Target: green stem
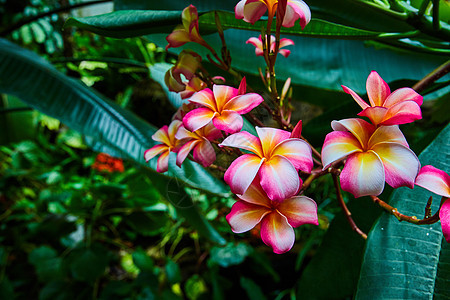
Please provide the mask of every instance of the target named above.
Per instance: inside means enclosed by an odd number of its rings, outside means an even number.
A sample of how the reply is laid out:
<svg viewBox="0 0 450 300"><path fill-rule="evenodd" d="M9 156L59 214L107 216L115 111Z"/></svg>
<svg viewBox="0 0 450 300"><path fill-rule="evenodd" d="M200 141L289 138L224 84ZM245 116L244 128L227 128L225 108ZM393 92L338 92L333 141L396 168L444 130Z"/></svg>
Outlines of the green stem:
<svg viewBox="0 0 450 300"><path fill-rule="evenodd" d="M436 32L437 31L440 29L439 10L439 4L440 0L433 0L433 14L432 12L433 20L433 28Z"/></svg>
<svg viewBox="0 0 450 300"><path fill-rule="evenodd" d="M419 93L425 89L430 85L445 75L450 72L450 59L443 64L424 77L423 79L418 82L412 87L415 91Z"/></svg>
<svg viewBox="0 0 450 300"><path fill-rule="evenodd" d="M421 5L418 13L419 16L423 16L425 13L428 7L431 0L424 0Z"/></svg>

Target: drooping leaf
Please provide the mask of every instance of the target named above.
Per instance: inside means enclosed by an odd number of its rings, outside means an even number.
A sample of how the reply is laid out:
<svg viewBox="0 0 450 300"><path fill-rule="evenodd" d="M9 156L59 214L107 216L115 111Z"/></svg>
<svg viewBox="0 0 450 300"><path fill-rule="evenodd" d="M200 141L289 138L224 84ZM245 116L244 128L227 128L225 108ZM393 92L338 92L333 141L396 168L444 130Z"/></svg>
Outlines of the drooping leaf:
<svg viewBox="0 0 450 300"><path fill-rule="evenodd" d="M450 280L450 270L448 245L441 247L444 242L439 222L432 225L419 226L404 222L400 222L394 217L385 212L379 219L369 234L357 290L356 299L378 299L383 298L422 299L429 298L434 293L442 299L448 290L447 284ZM390 198L390 204L404 214L422 217L427 200L432 193L416 186L413 190L406 188L397 189ZM450 169L449 161L450 153L450 125L448 125L427 148L423 151L419 157L422 165L430 164L449 173ZM440 198L435 195L432 207L433 213L438 208Z"/></svg>
<svg viewBox="0 0 450 300"><path fill-rule="evenodd" d="M146 149L154 146L154 141L150 138L156 129L143 121L130 112L111 102L78 81L71 79L59 72L48 63L37 55L6 40L0 38L0 92L15 95L31 106L50 116L57 118L70 127L80 132L93 142L94 148L112 152L116 155L131 159L143 166L149 166L144 162L143 154ZM220 180L212 176L200 165L187 161L179 169L175 163L172 159L168 175L161 175L147 168L149 176L160 181L158 188L160 193L166 193L171 179L176 178L179 185L172 187L183 192L183 186L187 184L214 194L227 195L228 187ZM198 212L191 199L184 199L192 203L184 208L183 213L189 222L201 224L200 233L208 237L220 237L219 242L224 242L219 235ZM154 171L157 162L153 160L150 164Z"/></svg>

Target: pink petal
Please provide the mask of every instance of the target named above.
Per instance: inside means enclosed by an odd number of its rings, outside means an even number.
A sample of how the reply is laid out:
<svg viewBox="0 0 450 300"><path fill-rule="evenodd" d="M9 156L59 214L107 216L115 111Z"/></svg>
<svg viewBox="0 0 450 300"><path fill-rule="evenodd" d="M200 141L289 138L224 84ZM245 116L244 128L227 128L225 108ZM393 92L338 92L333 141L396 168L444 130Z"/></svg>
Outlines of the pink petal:
<svg viewBox="0 0 450 300"><path fill-rule="evenodd" d="M243 19L244 17L244 7L247 0L242 0L238 2L238 3L235 7L235 15L236 19Z"/></svg>
<svg viewBox="0 0 450 300"><path fill-rule="evenodd" d="M245 114L249 112L254 108L264 101L264 100L259 94L253 93L248 93L243 95L239 95L233 98L226 103L223 108L225 110L229 110L234 111L240 114Z"/></svg>
<svg viewBox="0 0 450 300"><path fill-rule="evenodd" d="M445 172L430 165L425 165L420 171L416 179L415 184L424 188L438 195L450 198L450 176Z"/></svg>
<svg viewBox="0 0 450 300"><path fill-rule="evenodd" d="M273 249L274 253L279 254L285 253L291 249L295 241L295 234L293 228L289 224L286 218L277 211L272 211L274 212L268 214L262 219L261 224L261 237L264 243L269 246Z"/></svg>
<svg viewBox="0 0 450 300"><path fill-rule="evenodd" d="M189 28L191 27L192 23L198 20L198 13L196 7L191 4L182 11L182 21L184 28L188 29Z"/></svg>
<svg viewBox="0 0 450 300"><path fill-rule="evenodd" d="M419 106L423 104L423 97L411 88L401 88L396 90L388 96L383 106L388 107L392 107L392 106L401 102L408 101L412 101L416 102Z"/></svg>
<svg viewBox="0 0 450 300"><path fill-rule="evenodd" d="M208 107L209 109L213 111L217 111L217 107L215 101L213 92L208 88L206 88L194 94L189 100L190 102L198 104L204 106Z"/></svg>
<svg viewBox="0 0 450 300"><path fill-rule="evenodd" d="M238 95L238 89L231 87L223 85L214 85L213 88L213 92L218 111L220 112L222 109L226 109L224 107L227 102Z"/></svg>
<svg viewBox="0 0 450 300"><path fill-rule="evenodd" d="M305 141L298 139L287 139L278 144L274 149L271 155L280 155L288 159L294 166L296 170L301 170L310 173L313 167L312 152L311 148Z"/></svg>
<svg viewBox="0 0 450 300"><path fill-rule="evenodd" d="M294 45L294 44L293 40L285 38L281 38L283 39L280 39L280 43L279 47L282 48L287 46Z"/></svg>
<svg viewBox="0 0 450 300"><path fill-rule="evenodd" d="M198 108L189 112L184 116L183 121L184 124L186 128L193 132L196 131L204 126L205 126L218 114L212 111L208 108Z"/></svg>
<svg viewBox="0 0 450 300"><path fill-rule="evenodd" d="M238 88L238 94L240 95L244 95L246 93L247 85L246 81L246 77L244 76L241 81Z"/></svg>
<svg viewBox="0 0 450 300"><path fill-rule="evenodd" d="M165 125L162 127L153 134L152 137L153 140L164 144L170 146L171 143L170 142L168 130L168 126L166 125Z"/></svg>
<svg viewBox="0 0 450 300"><path fill-rule="evenodd" d="M218 146L222 147L224 146L244 149L252 152L262 158L264 156L262 151L262 147L259 139L246 131L243 131L229 136Z"/></svg>
<svg viewBox="0 0 450 300"><path fill-rule="evenodd" d="M186 30L181 28L182 29L176 29L170 34L166 37L168 44L166 47L166 51L169 48L173 47L174 48L179 47L191 41L191 40L187 31Z"/></svg>
<svg viewBox="0 0 450 300"><path fill-rule="evenodd" d="M447 199L442 206L440 210L439 215L441 223L442 231L446 240L446 241L450 243L450 199Z"/></svg>
<svg viewBox="0 0 450 300"><path fill-rule="evenodd" d="M381 124L388 112L388 108L377 106L375 107L369 107L363 110L362 112L358 113L358 116L361 116L368 117L373 124L376 125Z"/></svg>
<svg viewBox="0 0 450 300"><path fill-rule="evenodd" d="M245 21L249 23L253 24L257 21L263 16L267 9L267 7L265 3L259 1L253 2L249 0L247 0L243 10L244 20Z"/></svg>
<svg viewBox="0 0 450 300"><path fill-rule="evenodd" d="M175 133L175 138L179 140L188 139L194 139L198 138L198 136L185 128L184 126L181 126L178 130L176 134Z"/></svg>
<svg viewBox="0 0 450 300"><path fill-rule="evenodd" d="M244 154L236 159L232 163L227 170L224 175L224 179L226 183L230 186L231 190L234 194L244 194L254 179L260 168L260 167L264 160L255 155L249 154Z"/></svg>
<svg viewBox="0 0 450 300"><path fill-rule="evenodd" d="M388 85L379 75L376 71L372 71L368 77L366 84L367 91L369 100L372 106L383 106L386 99L390 94L390 89Z"/></svg>
<svg viewBox="0 0 450 300"><path fill-rule="evenodd" d="M405 146L405 147L409 147L409 146L404 136L400 130L398 126L381 126L376 129L376 130L371 137L368 143L368 147L369 149L373 148L376 144L385 142L398 143Z"/></svg>
<svg viewBox="0 0 450 300"><path fill-rule="evenodd" d="M211 122L206 125L198 130L198 134L203 137L210 141L212 141L220 138L223 137L223 136L220 130L215 127Z"/></svg>
<svg viewBox="0 0 450 300"><path fill-rule="evenodd" d="M375 126L361 119L353 118L349 119L345 119L338 121L332 121L331 126L334 130L339 131L344 131L348 130L356 137L363 147L366 145L369 139L375 130Z"/></svg>
<svg viewBox="0 0 450 300"><path fill-rule="evenodd" d="M208 167L209 166L216 160L216 156L215 151L210 142L206 140L203 140L195 147L193 153L194 161L198 162L199 163L204 167Z"/></svg>
<svg viewBox="0 0 450 300"><path fill-rule="evenodd" d="M232 207L230 213L226 217L226 219L230 225L234 233L240 233L248 231L255 227L262 219L266 215L271 212L268 208L261 206L248 203L244 201L237 201Z"/></svg>
<svg viewBox="0 0 450 300"><path fill-rule="evenodd" d="M250 38L246 41L246 44L251 44L257 48L261 49L261 51L263 47L262 46L262 42L261 38L252 37Z"/></svg>
<svg viewBox="0 0 450 300"><path fill-rule="evenodd" d="M172 144L174 145L176 140L176 133L177 133L179 129L183 124L182 122L178 120L175 120L171 122L168 128L168 136Z"/></svg>
<svg viewBox="0 0 450 300"><path fill-rule="evenodd" d="M291 133L290 139L291 138L301 138L302 128L302 120L299 120L299 121L295 126Z"/></svg>
<svg viewBox="0 0 450 300"><path fill-rule="evenodd" d="M323 169L328 168L332 163L345 157L353 153L358 152L362 152L362 148L358 140L349 132L337 131L327 134L325 139L321 154L322 158Z"/></svg>
<svg viewBox="0 0 450 300"><path fill-rule="evenodd" d="M284 130L267 127L262 128L260 127L255 127L256 130L262 145L263 153L267 156L269 157L273 149L281 142L285 140L290 138L291 133Z"/></svg>
<svg viewBox="0 0 450 300"><path fill-rule="evenodd" d="M279 52L279 54L285 57L286 58L290 55L291 51L286 49L280 49Z"/></svg>
<svg viewBox="0 0 450 300"><path fill-rule="evenodd" d="M277 208L280 213L286 217L290 225L294 228L298 227L304 224L311 224L318 225L317 205L313 199L303 196L296 196L283 201Z"/></svg>
<svg viewBox="0 0 450 300"><path fill-rule="evenodd" d="M302 29L310 22L311 18L311 13L309 8L307 4L301 0L288 0L288 4L286 9L286 13L282 25L284 27L293 27L297 19L299 19L300 25Z"/></svg>
<svg viewBox="0 0 450 300"><path fill-rule="evenodd" d="M352 90L349 88L345 86L341 85L345 93L350 94L357 103L362 109L366 109L366 108L370 107L361 97Z"/></svg>
<svg viewBox="0 0 450 300"><path fill-rule="evenodd" d="M168 170L168 166L169 156L170 152L168 151L164 152L159 156L157 163L157 167L156 171L160 173L163 173L167 171Z"/></svg>
<svg viewBox="0 0 450 300"><path fill-rule="evenodd" d="M165 151L169 151L169 149L166 145L162 144L158 144L149 149L147 149L144 153L144 157L147 162L153 158L154 157L160 154Z"/></svg>
<svg viewBox="0 0 450 300"><path fill-rule="evenodd" d="M180 168L182 164L191 151L193 149L201 142L198 140L191 140L185 144L178 150L176 160L176 165Z"/></svg>
<svg viewBox="0 0 450 300"><path fill-rule="evenodd" d="M381 125L397 125L409 123L413 122L417 120L422 119L422 115L421 110L419 106L416 102L412 101L406 101L394 105L390 107L384 119L381 123Z"/></svg>
<svg viewBox="0 0 450 300"><path fill-rule="evenodd" d="M169 90L169 91L176 92L181 92L185 90L186 89L186 85L182 83L181 83L175 78L174 77L172 73L172 69L169 69L165 74L164 81Z"/></svg>
<svg viewBox="0 0 450 300"><path fill-rule="evenodd" d="M260 184L271 200L280 201L294 196L298 191L301 185L300 179L294 165L287 159L281 156L277 155L266 161L261 166L259 173L261 179Z"/></svg>
<svg viewBox="0 0 450 300"><path fill-rule="evenodd" d="M248 188L245 192L245 193L241 195L237 195L240 199L246 202L261 206L264 206L270 209L272 208L272 200L269 199L266 193L262 188L260 184L260 177L257 175L250 186Z"/></svg>
<svg viewBox="0 0 450 300"><path fill-rule="evenodd" d="M385 173L383 165L379 157L374 152L365 152L361 153L355 153L349 156L340 176L341 187L342 189L351 193L357 198L362 196L371 195L377 195L381 194L384 188L385 178Z"/></svg>
<svg viewBox="0 0 450 300"><path fill-rule="evenodd" d="M379 157L382 160L385 172L385 179L388 184L394 188L405 186L413 189L415 179L420 168L420 163L413 151L403 145L396 143L379 143L372 148L372 149Z"/></svg>
<svg viewBox="0 0 450 300"><path fill-rule="evenodd" d="M223 110L220 115L215 115L217 116L213 119L213 123L216 128L231 134L238 132L242 129L243 125L243 120L239 113L229 110Z"/></svg>

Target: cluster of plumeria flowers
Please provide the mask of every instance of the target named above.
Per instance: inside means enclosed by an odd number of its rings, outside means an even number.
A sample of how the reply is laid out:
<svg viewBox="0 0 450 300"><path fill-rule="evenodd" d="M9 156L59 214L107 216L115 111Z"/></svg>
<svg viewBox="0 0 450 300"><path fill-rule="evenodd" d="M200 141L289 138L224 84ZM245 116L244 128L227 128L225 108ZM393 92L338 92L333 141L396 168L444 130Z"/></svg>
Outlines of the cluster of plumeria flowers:
<svg viewBox="0 0 450 300"><path fill-rule="evenodd" d="M450 175L431 166L424 166L421 170L419 160L410 148L398 125L421 119L422 96L410 88L401 88L391 92L389 86L375 71L371 72L367 80L368 103L348 87L342 86L344 91L352 96L362 110L358 115L366 119L352 118L331 122L332 131L326 137L320 154L301 135L301 120L294 128L290 123L290 109L285 100L290 100L289 78L279 95L276 88L274 66L278 54L288 58L290 50L280 49L294 44L292 40L280 38L280 27L294 27L297 21L302 29L311 21L311 14L308 6L302 0L241 0L235 7L236 18L253 24L268 12L267 27L258 38L253 36L246 43L255 46L255 55L264 57L267 66L266 74L261 76L272 100L271 106L257 93L247 91L247 81L231 68L231 61L220 24L217 24L223 45L221 58L200 35L197 9L191 5L182 12L182 23L167 38L168 48L181 46L191 41L203 46L211 52L212 56L207 55L209 62L228 72L241 82L238 88L226 85L224 77L211 77L203 67L201 57L192 51L184 50L180 53L177 63L166 73L165 81L170 91L177 92L185 102L175 115L170 125L162 127L152 137L158 144L147 150L144 155L147 162L158 155L157 172L168 171L170 153L176 154L176 164L178 168L188 158L206 167L212 166L224 172L224 180L238 199L232 207L226 218L233 232L240 233L256 228L260 228L261 239L277 253L284 253L292 249L295 239L294 228L307 224L318 225L317 205L312 199L303 195L312 180L329 173L334 177L337 191L341 188L357 197L368 196L375 198L383 192L385 182L394 188L421 186L443 197L439 214L445 238L450 241ZM267 127L250 112L260 105L277 121L281 129ZM227 168L216 165L216 151L235 157ZM246 113L255 125L256 135L242 130ZM271 35L271 27L274 17L276 21L275 36ZM338 191L339 203L347 208ZM340 178L340 188L336 179ZM301 176L308 177L304 182Z"/></svg>

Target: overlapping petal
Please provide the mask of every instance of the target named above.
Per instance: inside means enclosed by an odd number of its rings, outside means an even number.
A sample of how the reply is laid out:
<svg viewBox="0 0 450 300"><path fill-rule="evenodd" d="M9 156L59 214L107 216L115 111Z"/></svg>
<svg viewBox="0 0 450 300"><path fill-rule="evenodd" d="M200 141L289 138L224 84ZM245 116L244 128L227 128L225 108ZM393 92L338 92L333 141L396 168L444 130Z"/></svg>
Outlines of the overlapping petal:
<svg viewBox="0 0 450 300"><path fill-rule="evenodd" d="M273 150L271 154L272 156L278 155L282 156L288 159L294 166L296 170L301 170L310 173L312 169L313 165L312 156L312 152L311 148L305 141L298 139L290 138L279 143Z"/></svg>
<svg viewBox="0 0 450 300"><path fill-rule="evenodd" d="M168 147L167 146L162 144L158 144L149 149L147 149L144 153L144 157L147 162L156 156L159 155L165 151L168 151Z"/></svg>
<svg viewBox="0 0 450 300"><path fill-rule="evenodd" d="M244 131L228 136L219 146L223 147L223 146L239 148L247 150L252 152L262 158L264 155L262 149L261 143L259 139L253 135L245 131Z"/></svg>
<svg viewBox="0 0 450 300"><path fill-rule="evenodd" d="M231 110L236 112L240 114L245 114L249 112L263 102L264 100L259 94L253 93L246 93L248 94L241 95L234 97L223 106L224 111L225 110Z"/></svg>
<svg viewBox="0 0 450 300"><path fill-rule="evenodd" d="M399 128L400 127L393 125L395 126L381 126L375 130L375 131L370 138L368 142L368 148L373 148L376 144L381 143L389 142L390 143L398 143L405 146L405 147L409 147L409 146L403 134Z"/></svg>
<svg viewBox="0 0 450 300"><path fill-rule="evenodd" d="M281 201L295 195L298 191L301 185L300 179L294 165L286 158L282 156L276 155L262 164L260 168L261 186L267 194L269 198L275 201Z"/></svg>
<svg viewBox="0 0 450 300"><path fill-rule="evenodd" d="M282 26L285 27L293 27L298 19L302 29L304 29L306 25L310 22L311 18L311 12L308 6L304 1L300 0L288 0L286 11L283 21Z"/></svg>
<svg viewBox="0 0 450 300"><path fill-rule="evenodd" d="M230 213L226 216L226 220L227 220L231 227L233 232L238 233L242 233L250 230L260 223L263 217L271 212L269 208L262 206L249 203L245 201L237 201L232 207Z"/></svg>
<svg viewBox="0 0 450 300"><path fill-rule="evenodd" d="M258 56L263 56L264 54L263 50L264 48L262 41L261 35L260 34L258 38L254 37L249 38L246 42L247 44L251 44L256 47L255 48L255 55ZM280 39L279 48L279 53L285 57L288 57L290 54L290 50L285 49L281 49L287 46L294 45L294 43L291 39L283 38L284 39ZM271 35L270 47L270 51L274 53L276 46L276 40L275 36Z"/></svg>
<svg viewBox="0 0 450 300"><path fill-rule="evenodd" d="M339 131L350 131L357 139L360 142L361 146L366 145L369 139L375 130L375 127L371 124L361 119L353 118L348 119L344 119L339 121L332 121L331 126L334 130Z"/></svg>
<svg viewBox="0 0 450 300"><path fill-rule="evenodd" d="M362 196L371 195L380 195L384 188L385 177L385 173L382 161L374 152L359 152L349 156L340 176L340 180L342 189L351 193L357 198Z"/></svg>
<svg viewBox="0 0 450 300"><path fill-rule="evenodd" d="M362 152L362 148L360 142L349 132L339 131L335 131L328 134L325 139L321 154L322 158L322 164L324 169L328 168L332 163L345 157L353 153L358 152Z"/></svg>
<svg viewBox="0 0 450 300"><path fill-rule="evenodd" d="M193 155L194 161L195 161L206 167L210 166L216 159L216 156L215 151L210 142L204 139L203 141L200 141L193 151Z"/></svg>
<svg viewBox="0 0 450 300"><path fill-rule="evenodd" d="M270 156L273 149L281 142L290 138L290 132L288 132L284 130L267 127L255 127L262 146L263 152L265 156Z"/></svg>
<svg viewBox="0 0 450 300"><path fill-rule="evenodd" d="M213 119L217 114L217 112L215 112L207 108L198 108L189 112L185 115L183 119L183 123L186 127L189 130L193 132L205 126L213 120Z"/></svg>
<svg viewBox="0 0 450 300"><path fill-rule="evenodd" d="M318 225L317 204L312 199L305 196L295 196L284 201L279 204L278 209L282 215L286 217L290 225L295 228L300 226L304 224L311 224Z"/></svg>
<svg viewBox="0 0 450 300"><path fill-rule="evenodd" d="M216 128L231 134L239 132L242 129L243 125L243 119L240 115L240 114L234 111L230 110L223 110L219 116L218 112L213 119L213 123Z"/></svg>
<svg viewBox="0 0 450 300"><path fill-rule="evenodd" d="M194 94L189 100L190 102L204 106L216 112L217 108L215 101L214 96L214 95L212 90L208 88L206 88L201 91Z"/></svg>
<svg viewBox="0 0 450 300"><path fill-rule="evenodd" d="M162 173L168 171L168 166L169 156L170 152L168 151L164 151L166 152L162 152L158 159L157 164L157 172Z"/></svg>
<svg viewBox="0 0 450 300"><path fill-rule="evenodd" d="M400 88L391 93L390 89L386 82L381 78L377 72L372 71L368 77L366 84L367 93L369 98L370 106L353 91L347 87L342 86L344 91L352 96L359 106L364 110L357 115L368 117L374 125L396 125L409 123L422 118L420 107L423 102L423 97L410 88Z"/></svg>
<svg viewBox="0 0 450 300"><path fill-rule="evenodd" d="M224 179L226 183L230 186L231 190L234 194L244 194L254 179L258 172L265 159L261 159L261 158L255 155L251 154L244 154L236 159L232 163L227 170L224 175Z"/></svg>
<svg viewBox="0 0 450 300"><path fill-rule="evenodd" d="M276 211L265 216L261 222L261 237L264 243L269 246L273 248L274 253L281 254L289 251L292 247L295 241L295 235L294 231L292 227L288 222L285 216Z"/></svg>
<svg viewBox="0 0 450 300"><path fill-rule="evenodd" d="M388 184L394 188L405 186L412 188L414 187L414 182L420 168L420 163L413 151L403 145L396 143L377 143L372 149L379 157L383 163L385 174L385 179Z"/></svg>
<svg viewBox="0 0 450 300"><path fill-rule="evenodd" d="M417 176L415 182L415 184L424 188L436 194L446 197L450 198L450 176L445 172L430 165L425 165L427 166L422 167Z"/></svg>
<svg viewBox="0 0 450 300"><path fill-rule="evenodd" d="M188 155L200 142L199 140L191 140L183 145L178 151L177 154L176 163L178 167L181 167L182 164Z"/></svg>
<svg viewBox="0 0 450 300"><path fill-rule="evenodd" d="M220 112L229 101L238 95L238 89L229 86L223 85L215 85L214 84L213 89L214 100L218 111Z"/></svg>

